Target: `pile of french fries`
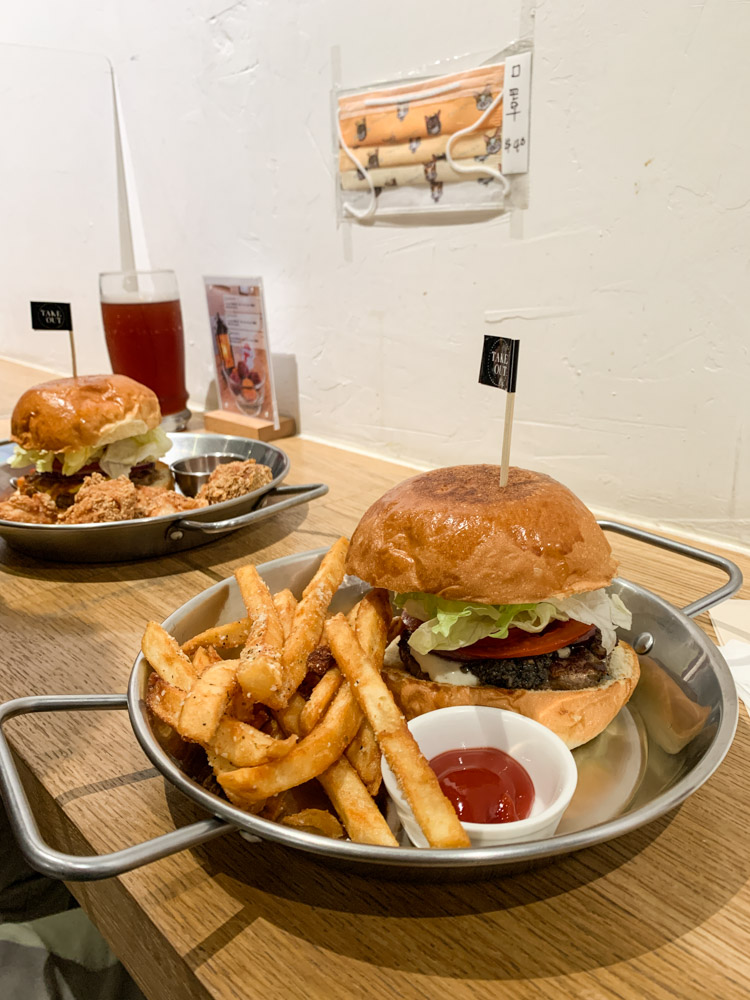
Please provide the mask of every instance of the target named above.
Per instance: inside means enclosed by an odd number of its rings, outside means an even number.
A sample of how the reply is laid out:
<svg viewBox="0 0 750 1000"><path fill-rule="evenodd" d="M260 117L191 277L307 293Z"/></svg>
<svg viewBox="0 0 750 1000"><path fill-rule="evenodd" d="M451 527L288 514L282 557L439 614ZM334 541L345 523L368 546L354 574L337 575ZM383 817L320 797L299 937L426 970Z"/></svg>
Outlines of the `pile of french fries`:
<svg viewBox="0 0 750 1000"><path fill-rule="evenodd" d="M387 591L371 589L349 613L328 617L330 603L343 579L348 541L342 537L330 549L298 602L288 589L272 595L253 565L243 566L235 574L248 616L210 629L180 644L154 621L148 624L142 640L142 652L155 672L150 674L147 701L150 712L186 740L203 747L218 784L231 803L249 812L325 836L392 847L399 846L377 803L381 781L381 752L389 763L431 847L469 847L467 835L410 732L380 673L393 620ZM299 790L315 780L326 795L325 807L299 808Z"/></svg>

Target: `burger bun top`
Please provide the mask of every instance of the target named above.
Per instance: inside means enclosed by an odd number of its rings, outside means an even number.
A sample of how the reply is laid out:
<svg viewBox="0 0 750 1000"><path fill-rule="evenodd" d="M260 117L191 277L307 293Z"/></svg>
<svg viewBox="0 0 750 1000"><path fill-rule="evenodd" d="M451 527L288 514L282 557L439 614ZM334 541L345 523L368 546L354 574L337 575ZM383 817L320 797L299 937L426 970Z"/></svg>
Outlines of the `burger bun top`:
<svg viewBox="0 0 750 1000"><path fill-rule="evenodd" d="M546 474L510 467L507 487L500 487L498 465L469 465L436 469L407 479L387 492L366 511L352 537L346 570L375 586L400 593L423 592L458 601L494 604L536 603L547 598L568 596L608 586L617 570L608 541L591 512L570 490Z"/></svg>
<svg viewBox="0 0 750 1000"><path fill-rule="evenodd" d="M105 446L119 440L146 433L160 424L161 416L157 395L150 389L125 375L108 374L52 380L30 388L18 400L11 418L11 438L24 449L63 453L85 448Z"/></svg>

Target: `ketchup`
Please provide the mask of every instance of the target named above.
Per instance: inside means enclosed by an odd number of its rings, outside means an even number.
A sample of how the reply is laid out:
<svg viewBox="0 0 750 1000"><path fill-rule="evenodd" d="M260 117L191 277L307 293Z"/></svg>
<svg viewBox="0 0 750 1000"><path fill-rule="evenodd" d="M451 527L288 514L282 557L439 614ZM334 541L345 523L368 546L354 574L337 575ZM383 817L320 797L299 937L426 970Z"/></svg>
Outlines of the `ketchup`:
<svg viewBox="0 0 750 1000"><path fill-rule="evenodd" d="M504 751L496 748L486 747L444 751L428 761L436 775L443 792L453 805L461 821L476 823L502 823L528 818L534 801L534 786L525 768Z"/></svg>

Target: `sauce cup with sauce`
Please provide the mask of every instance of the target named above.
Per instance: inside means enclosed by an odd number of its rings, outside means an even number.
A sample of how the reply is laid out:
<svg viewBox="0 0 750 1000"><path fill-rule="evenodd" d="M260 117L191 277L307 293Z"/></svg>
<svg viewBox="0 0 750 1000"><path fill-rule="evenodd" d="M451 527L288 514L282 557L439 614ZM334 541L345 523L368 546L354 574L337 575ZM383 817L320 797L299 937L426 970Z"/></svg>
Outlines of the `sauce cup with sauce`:
<svg viewBox="0 0 750 1000"><path fill-rule="evenodd" d="M528 808L528 781L515 765L520 765L533 786L533 798L526 818L486 822L462 822L473 847L485 847L543 839L553 835L575 791L577 780L577 768L571 752L557 735L540 724L516 713L484 706L455 706L426 713L411 720L408 725L424 756L430 761L447 752L479 748L502 751L512 759L502 786L501 776L502 760L498 764L496 785L500 798L508 793L523 813L524 797ZM383 758L381 765L384 783L408 837L416 847L428 847L427 842L387 762ZM494 754L478 762L486 774L470 776L465 783L467 804L475 789L481 788L479 809L486 811L490 786L495 787L494 775L485 772L495 768ZM461 785L461 764L456 760L452 772L451 785ZM487 815L507 816L509 812L501 806L490 809ZM472 754L462 756L464 764L472 765ZM514 784L521 792L516 800L513 791Z"/></svg>

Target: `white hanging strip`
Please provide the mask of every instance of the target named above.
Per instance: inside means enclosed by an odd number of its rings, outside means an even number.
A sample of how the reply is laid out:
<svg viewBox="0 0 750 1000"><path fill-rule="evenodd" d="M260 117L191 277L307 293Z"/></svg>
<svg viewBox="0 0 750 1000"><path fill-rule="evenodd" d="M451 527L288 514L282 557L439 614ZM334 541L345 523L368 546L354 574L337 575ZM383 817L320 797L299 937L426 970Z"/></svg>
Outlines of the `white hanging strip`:
<svg viewBox="0 0 750 1000"><path fill-rule="evenodd" d="M121 271L150 270L151 268L134 172L114 69L110 62L110 70L112 85L113 111L117 183L118 214L120 242Z"/></svg>

